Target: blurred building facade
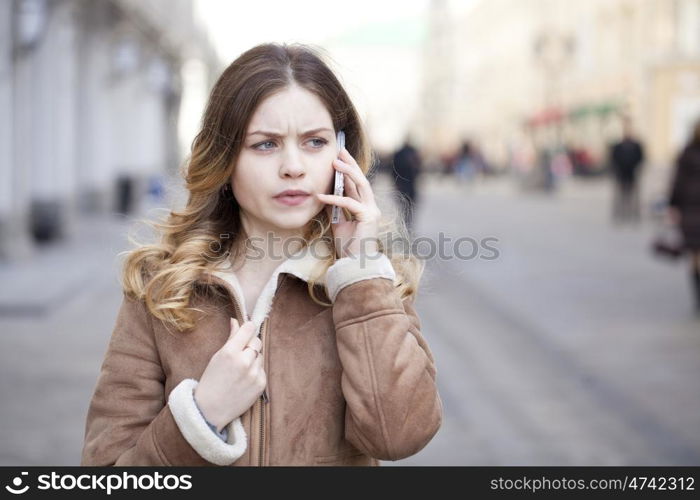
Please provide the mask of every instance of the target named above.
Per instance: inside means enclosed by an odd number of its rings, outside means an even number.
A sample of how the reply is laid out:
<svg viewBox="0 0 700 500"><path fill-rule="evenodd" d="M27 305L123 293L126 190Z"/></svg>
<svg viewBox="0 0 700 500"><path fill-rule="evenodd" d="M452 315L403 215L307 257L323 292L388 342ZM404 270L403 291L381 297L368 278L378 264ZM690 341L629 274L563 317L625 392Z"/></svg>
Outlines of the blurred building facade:
<svg viewBox="0 0 700 500"><path fill-rule="evenodd" d="M425 88L423 99L423 143L438 150L456 147L463 137L475 138L497 163L506 164L510 153L518 143L529 142L533 148L559 143L585 148L599 159L603 157L608 143L620 133L622 115L629 115L648 147L649 159L653 164L667 166L686 137L692 121L700 115L700 0L588 0L584 2L570 2L566 0L492 0L476 2L472 8L463 13L452 12L448 0L432 0L430 18L433 26L426 41Z"/></svg>
<svg viewBox="0 0 700 500"><path fill-rule="evenodd" d="M414 76L420 72L420 60L417 55L425 34L423 19L418 16L405 18L397 14L397 19L389 21L375 21L328 37L320 44L328 52L328 61L342 80L365 123L373 145L379 151L388 152L400 147L407 133L413 132L418 104L416 97L419 90L418 79Z"/></svg>
<svg viewBox="0 0 700 500"><path fill-rule="evenodd" d="M219 69L214 50L193 15L193 0L12 0L0 2L0 168L0 259L9 260L28 258L38 243L69 235L82 214L113 211L127 213L139 197L159 175L178 168L181 158L178 142L178 116L182 91L181 66L194 59L202 61L211 74Z"/></svg>

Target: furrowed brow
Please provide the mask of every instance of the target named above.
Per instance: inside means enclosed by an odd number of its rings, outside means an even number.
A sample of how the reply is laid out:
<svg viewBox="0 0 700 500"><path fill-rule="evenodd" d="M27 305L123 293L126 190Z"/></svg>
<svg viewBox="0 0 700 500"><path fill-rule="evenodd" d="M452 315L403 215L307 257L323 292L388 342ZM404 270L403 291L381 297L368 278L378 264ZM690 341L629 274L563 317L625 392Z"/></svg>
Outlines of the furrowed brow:
<svg viewBox="0 0 700 500"><path fill-rule="evenodd" d="M248 136L255 135L257 134L276 138L283 137L283 135L275 132L270 131L256 130L256 131L249 133ZM305 136L315 134L324 131L332 132L334 131L326 127L320 127L318 128L312 129L302 133Z"/></svg>

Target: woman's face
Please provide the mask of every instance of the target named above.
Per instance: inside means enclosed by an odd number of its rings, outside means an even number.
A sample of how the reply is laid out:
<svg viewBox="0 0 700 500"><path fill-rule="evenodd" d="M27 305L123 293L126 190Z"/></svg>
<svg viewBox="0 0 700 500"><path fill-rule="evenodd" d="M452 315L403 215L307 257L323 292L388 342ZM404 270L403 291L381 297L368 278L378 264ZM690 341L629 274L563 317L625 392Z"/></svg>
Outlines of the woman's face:
<svg viewBox="0 0 700 500"><path fill-rule="evenodd" d="M252 116L231 180L233 193L241 208L242 221L249 234L271 231L278 233L289 233L304 227L325 205L315 197L315 193L329 193L333 182L334 169L332 163L337 156L335 132L330 114L320 99L314 94L294 84L262 101ZM280 198L276 195L286 190L300 190L309 194L298 198Z"/></svg>

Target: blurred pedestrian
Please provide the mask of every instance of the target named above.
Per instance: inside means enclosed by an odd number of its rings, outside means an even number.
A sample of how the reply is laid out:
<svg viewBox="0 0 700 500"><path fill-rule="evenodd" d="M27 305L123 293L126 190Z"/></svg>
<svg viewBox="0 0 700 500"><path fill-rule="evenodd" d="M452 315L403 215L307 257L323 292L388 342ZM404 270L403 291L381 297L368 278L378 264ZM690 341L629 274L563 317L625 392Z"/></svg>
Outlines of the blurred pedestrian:
<svg viewBox="0 0 700 500"><path fill-rule="evenodd" d="M456 161L456 157L451 154L444 153L439 156L438 162L441 166L440 170L441 174L441 178L447 178L450 182L454 174L455 165Z"/></svg>
<svg viewBox="0 0 700 500"><path fill-rule="evenodd" d="M700 312L700 120L695 125L690 142L682 151L678 158L671 188L669 203L669 216L673 222L679 225L684 239L684 246L690 255L691 267L691 284L694 289L697 310Z"/></svg>
<svg viewBox="0 0 700 500"><path fill-rule="evenodd" d="M458 181L463 182L471 182L474 178L477 172L477 165L475 159L473 145L468 141L464 141L461 146L455 165L455 171Z"/></svg>
<svg viewBox="0 0 700 500"><path fill-rule="evenodd" d="M413 232L413 216L418 199L416 188L416 179L420 173L422 160L419 152L412 144L408 136L401 148L395 153L393 158L394 172L393 178L397 190L405 197L407 204L405 217L407 228L410 232Z"/></svg>
<svg viewBox="0 0 700 500"><path fill-rule="evenodd" d="M638 221L640 217L639 197L637 188L639 172L644 161L644 149L640 141L634 137L630 119L625 119L623 126L623 138L611 147L610 158L615 184L615 192L613 202L613 221L619 222L632 221Z"/></svg>
<svg viewBox="0 0 700 500"><path fill-rule="evenodd" d="M554 172L552 167L554 156L554 149L547 147L545 147L540 150L538 157L539 172L540 174L539 186L545 193L549 193L553 192L556 186Z"/></svg>

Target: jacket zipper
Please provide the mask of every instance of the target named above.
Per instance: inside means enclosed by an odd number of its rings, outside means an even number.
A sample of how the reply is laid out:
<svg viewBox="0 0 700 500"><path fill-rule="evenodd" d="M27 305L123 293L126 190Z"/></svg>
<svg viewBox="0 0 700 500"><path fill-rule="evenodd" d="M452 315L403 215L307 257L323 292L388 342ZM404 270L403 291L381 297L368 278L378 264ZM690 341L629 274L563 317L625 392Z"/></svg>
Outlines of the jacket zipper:
<svg viewBox="0 0 700 500"><path fill-rule="evenodd" d="M258 465L262 466L264 462L264 434L265 410L264 405L270 402L265 388L260 398L260 422L259 445L259 456ZM261 339L263 343L263 347L262 351L264 351L265 332L267 323L267 318L265 318L262 325L261 332Z"/></svg>
<svg viewBox="0 0 700 500"><path fill-rule="evenodd" d="M234 295L232 299L236 316L237 321L239 321L239 326L243 324L247 318L243 314L241 309L238 304L238 302ZM259 450L259 454L261 455L263 446L262 445L262 439L264 436L264 432L263 423L264 425L262 407L261 405L260 432L261 442ZM264 400L268 400L265 392L263 392ZM255 402L257 406L259 400ZM263 461L259 458L259 463Z"/></svg>
<svg viewBox="0 0 700 500"><path fill-rule="evenodd" d="M256 404L259 402L260 412L259 453L258 462L261 467L263 464L264 440L264 406L262 405L269 403L269 398L265 389ZM236 317L237 321L239 315L241 318L241 325L246 319L242 313L242 312L234 295L233 300L234 309L236 313ZM261 341L263 341L263 348L261 352L264 350L264 339L267 337L264 335L266 328L268 318L265 318L261 327Z"/></svg>

